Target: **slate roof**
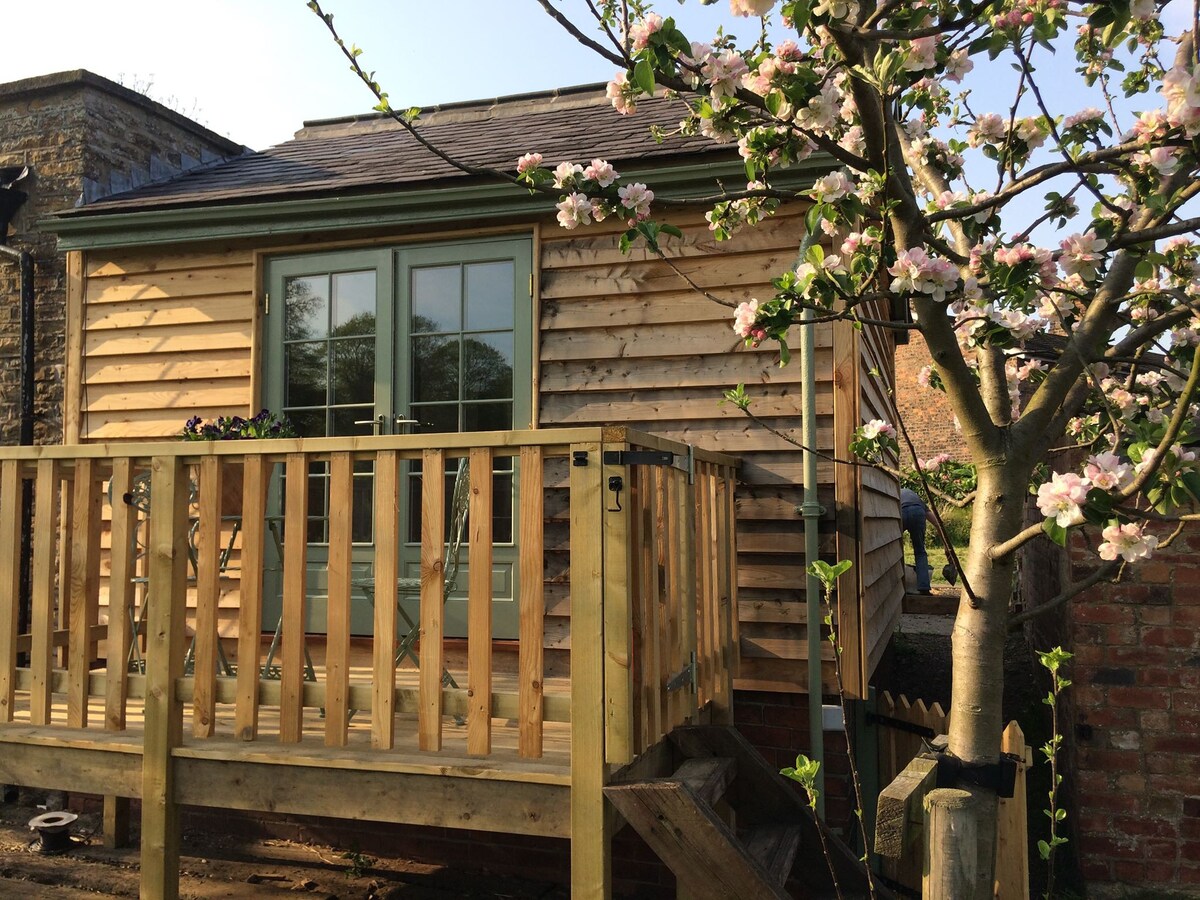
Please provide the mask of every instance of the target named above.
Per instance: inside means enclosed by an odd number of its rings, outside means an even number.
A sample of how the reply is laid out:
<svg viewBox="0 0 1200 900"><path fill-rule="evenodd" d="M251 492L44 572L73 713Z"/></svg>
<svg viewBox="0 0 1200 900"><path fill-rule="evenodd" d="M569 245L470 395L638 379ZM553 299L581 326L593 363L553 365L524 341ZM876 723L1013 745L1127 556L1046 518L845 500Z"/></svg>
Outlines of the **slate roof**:
<svg viewBox="0 0 1200 900"><path fill-rule="evenodd" d="M122 193L59 215L63 218L179 207L302 198L368 192L470 178L432 154L389 118L375 114L309 123L288 142L169 180ZM659 144L649 132L653 124L672 130L685 115L681 102L660 97L639 102L636 115L618 116L604 96L604 85L588 85L543 93L435 107L423 112L418 126L429 141L466 163L512 171L521 153L539 151L551 167L564 159L585 164L596 156L617 164L649 163L655 160L732 150L701 137L672 137Z"/></svg>

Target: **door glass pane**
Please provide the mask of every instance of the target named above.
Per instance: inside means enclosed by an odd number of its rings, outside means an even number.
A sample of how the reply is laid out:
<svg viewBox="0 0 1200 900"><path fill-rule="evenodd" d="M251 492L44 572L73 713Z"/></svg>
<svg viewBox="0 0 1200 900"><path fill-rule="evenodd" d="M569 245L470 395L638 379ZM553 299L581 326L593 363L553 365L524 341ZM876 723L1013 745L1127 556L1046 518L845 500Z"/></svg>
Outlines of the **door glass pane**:
<svg viewBox="0 0 1200 900"><path fill-rule="evenodd" d="M300 437L318 437L325 436L327 432L326 421L326 413L325 409L313 410L289 410L285 413Z"/></svg>
<svg viewBox="0 0 1200 900"><path fill-rule="evenodd" d="M306 406L323 406L326 402L327 383L326 366L326 344L322 342L303 342L287 345L285 353L286 365L286 378L285 405L289 407Z"/></svg>
<svg viewBox="0 0 1200 900"><path fill-rule="evenodd" d="M466 284L467 288L465 329L473 331L482 330L512 329L514 312L514 269L512 261L476 263L466 265Z"/></svg>
<svg viewBox="0 0 1200 900"><path fill-rule="evenodd" d="M472 403L463 405L463 432L484 431L494 431L511 430L513 417L511 401L503 403Z"/></svg>
<svg viewBox="0 0 1200 900"><path fill-rule="evenodd" d="M464 338L463 399L507 399L513 397L513 332L506 333L475 335Z"/></svg>
<svg viewBox="0 0 1200 900"><path fill-rule="evenodd" d="M373 335L375 331L376 284L374 271L343 273L333 275L333 334L337 336L362 335Z"/></svg>
<svg viewBox="0 0 1200 900"><path fill-rule="evenodd" d="M461 330L461 265L415 268L411 270L412 332L451 332Z"/></svg>
<svg viewBox="0 0 1200 900"><path fill-rule="evenodd" d="M444 400L457 400L459 396L459 341L457 336L428 336L414 338L412 342L412 400L417 403Z"/></svg>
<svg viewBox="0 0 1200 900"><path fill-rule="evenodd" d="M329 279L327 275L289 278L285 280L285 330L284 339L288 341L325 338L327 332L329 297L328 289Z"/></svg>
<svg viewBox="0 0 1200 900"><path fill-rule="evenodd" d="M414 404L410 412L411 416L419 422L413 428L415 433L453 433L459 431L458 408L456 404L418 405Z"/></svg>
<svg viewBox="0 0 1200 900"><path fill-rule="evenodd" d="M331 341L333 390L330 402L334 404L363 403L373 404L374 400L375 376L375 341L372 337L363 339L344 339Z"/></svg>

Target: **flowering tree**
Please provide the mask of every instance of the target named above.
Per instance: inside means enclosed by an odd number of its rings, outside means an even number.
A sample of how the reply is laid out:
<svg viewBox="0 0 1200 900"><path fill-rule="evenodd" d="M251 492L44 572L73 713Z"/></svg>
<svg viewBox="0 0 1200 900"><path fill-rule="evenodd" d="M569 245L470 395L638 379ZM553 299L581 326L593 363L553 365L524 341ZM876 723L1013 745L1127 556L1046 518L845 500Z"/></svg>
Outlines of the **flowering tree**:
<svg viewBox="0 0 1200 900"><path fill-rule="evenodd" d="M746 165L747 187L723 196L706 215L718 240L754 224L788 201L809 203L795 267L774 280L774 294L738 306L732 328L749 342L779 341L785 362L788 330L801 321L841 319L921 332L933 359L923 378L949 398L976 470L971 535L955 629L950 751L970 764L997 760L1001 733L1002 662L1016 554L1027 544L1082 530L1105 564L1050 603L1057 604L1150 555L1199 518L1200 464L1190 447L1200 436L1197 383L1200 378L1200 243L1191 201L1200 190L1200 82L1191 6L1153 0L729 0L733 17L762 17L749 44L720 34L710 43L695 41L645 0L587 0L590 22L574 22L548 0L536 0L567 32L618 69L606 90L616 115L636 115L639 100L663 90L679 97L680 132L735 144ZM643 183L626 183L607 161L546 161L532 148L510 171L489 173L554 198L564 229L616 216L628 224L623 244L641 240L668 258L674 229L654 218L665 207ZM779 171L818 152L829 160L830 172L802 191L776 185ZM982 808L979 889L990 891L995 797L973 787ZM873 422L858 431L852 451L868 460L898 436L893 423ZM387 94L357 64L358 49L342 48L388 112ZM1044 521L1026 525L1026 497L1032 489ZM482 173L433 146L429 148L465 171ZM414 116L394 114L423 141ZM892 312L888 321L870 315L882 303ZM997 97L996 84L1010 83L1008 96Z"/></svg>

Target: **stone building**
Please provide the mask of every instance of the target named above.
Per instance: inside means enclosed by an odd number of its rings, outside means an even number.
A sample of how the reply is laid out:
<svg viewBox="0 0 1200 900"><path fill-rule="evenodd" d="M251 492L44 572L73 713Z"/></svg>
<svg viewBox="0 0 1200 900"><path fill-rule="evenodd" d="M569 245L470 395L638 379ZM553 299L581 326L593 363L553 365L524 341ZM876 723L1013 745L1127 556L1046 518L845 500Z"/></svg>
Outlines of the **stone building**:
<svg viewBox="0 0 1200 900"><path fill-rule="evenodd" d="M29 171L14 187L28 195L9 228L7 244L33 254L35 273L35 443L55 443L63 439L62 371L65 349L66 291L67 274L64 256L56 251L55 236L41 227L40 220L47 214L154 181L169 179L184 171L240 155L246 148L140 94L88 71L74 70L0 84L0 169ZM19 267L6 261L0 264L0 444L18 442L20 366L19 345Z"/></svg>

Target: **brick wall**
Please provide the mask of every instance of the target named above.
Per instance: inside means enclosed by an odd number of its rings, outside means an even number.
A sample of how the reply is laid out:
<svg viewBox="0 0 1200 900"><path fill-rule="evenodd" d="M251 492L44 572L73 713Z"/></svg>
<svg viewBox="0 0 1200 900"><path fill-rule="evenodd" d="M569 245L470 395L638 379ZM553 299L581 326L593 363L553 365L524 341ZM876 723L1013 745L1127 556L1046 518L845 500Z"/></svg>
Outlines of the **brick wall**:
<svg viewBox="0 0 1200 900"><path fill-rule="evenodd" d="M145 97L90 73L78 70L0 85L0 166L28 166L32 174L17 186L30 196L12 223L7 243L33 254L35 270L35 442L56 443L62 440L63 365L65 356L65 258L57 252L55 237L38 226L39 219L51 212L74 206L81 197L92 200L154 180L170 177L185 169L239 153L243 148ZM16 443L19 435L19 280L16 265L0 265L0 444Z"/></svg>
<svg viewBox="0 0 1200 900"><path fill-rule="evenodd" d="M1185 890L1200 894L1200 568L1195 561L1200 551L1200 534L1194 530L1165 552L1129 568L1127 583L1093 588L1070 603L1063 625L1072 651L1066 734L1071 792L1069 811L1082 873L1097 894L1119 892L1115 885L1135 886L1143 890ZM1094 566L1095 552L1085 551L1080 537L1072 548L1073 576L1078 579Z"/></svg>
<svg viewBox="0 0 1200 900"><path fill-rule="evenodd" d="M967 449L954 423L954 417L945 393L920 386L917 382L918 372L931 362L929 352L921 333L911 332L908 345L897 345L895 354L897 408L920 458L925 459L940 453L949 453L956 461L969 461Z"/></svg>

